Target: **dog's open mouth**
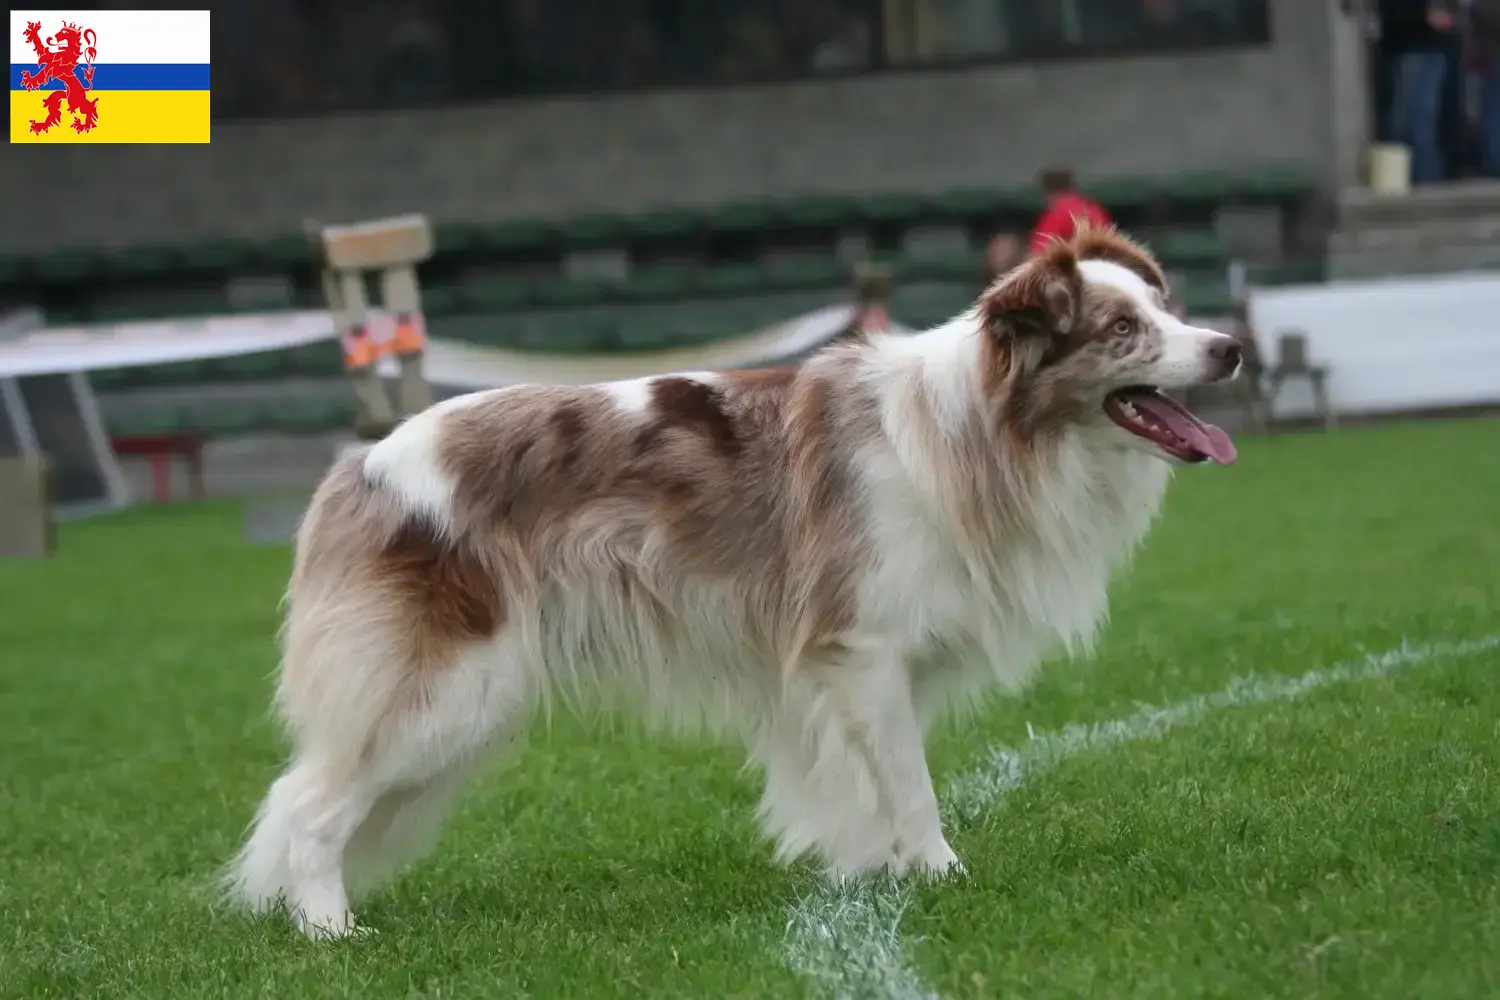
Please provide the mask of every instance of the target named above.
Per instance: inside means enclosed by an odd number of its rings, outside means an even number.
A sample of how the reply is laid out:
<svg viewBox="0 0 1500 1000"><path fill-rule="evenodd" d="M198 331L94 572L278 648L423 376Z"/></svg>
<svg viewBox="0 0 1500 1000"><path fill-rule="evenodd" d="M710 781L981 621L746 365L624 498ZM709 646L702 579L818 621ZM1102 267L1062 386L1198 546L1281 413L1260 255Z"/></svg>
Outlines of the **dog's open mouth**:
<svg viewBox="0 0 1500 1000"><path fill-rule="evenodd" d="M1114 422L1126 430L1157 445L1165 453L1184 462L1200 463L1211 459L1221 465L1230 465L1236 460L1237 452L1228 434L1221 429L1200 420L1184 407L1151 386L1133 386L1112 392L1104 401L1104 411Z"/></svg>

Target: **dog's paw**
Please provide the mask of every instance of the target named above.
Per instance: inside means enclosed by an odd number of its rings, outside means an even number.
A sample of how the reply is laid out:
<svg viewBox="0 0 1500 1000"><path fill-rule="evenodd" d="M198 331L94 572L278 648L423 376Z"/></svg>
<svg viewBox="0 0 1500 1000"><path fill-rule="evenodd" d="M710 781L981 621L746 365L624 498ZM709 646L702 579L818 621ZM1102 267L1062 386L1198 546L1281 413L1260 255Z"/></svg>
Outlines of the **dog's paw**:
<svg viewBox="0 0 1500 1000"><path fill-rule="evenodd" d="M375 929L358 923L351 911L339 916L311 917L299 911L294 918L298 928L309 940L318 942L325 941L362 939L376 934Z"/></svg>
<svg viewBox="0 0 1500 1000"><path fill-rule="evenodd" d="M899 858L895 874L902 876L926 880L936 880L965 874L966 870L961 861L944 838L938 837L927 844Z"/></svg>

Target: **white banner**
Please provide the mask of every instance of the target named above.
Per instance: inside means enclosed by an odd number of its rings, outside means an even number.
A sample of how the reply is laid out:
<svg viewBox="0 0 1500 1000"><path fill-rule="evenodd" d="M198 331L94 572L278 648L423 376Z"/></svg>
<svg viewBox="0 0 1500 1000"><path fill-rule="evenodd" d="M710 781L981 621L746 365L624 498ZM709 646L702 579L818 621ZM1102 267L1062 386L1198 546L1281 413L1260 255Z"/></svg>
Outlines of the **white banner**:
<svg viewBox="0 0 1500 1000"><path fill-rule="evenodd" d="M188 360L207 359L291 348L334 338L336 330L327 311L314 310L136 322L113 325L44 328L0 344L0 378L162 364Z"/></svg>
<svg viewBox="0 0 1500 1000"><path fill-rule="evenodd" d="M42 328L0 345L0 379L65 372L98 370L208 359L292 348L335 338L335 327L327 311L317 310L139 322L105 326ZM517 383L574 384L676 371L750 367L796 357L828 341L853 318L852 306L840 305L821 308L776 325L712 344L653 352L575 355L508 350L435 339L430 342L425 366L429 380L436 384L469 390ZM373 332L390 325L390 317L374 309L368 318ZM382 371L393 375L396 361L388 357L382 363Z"/></svg>
<svg viewBox="0 0 1500 1000"><path fill-rule="evenodd" d="M1306 333L1312 362L1327 365L1330 401L1338 412L1352 414L1500 403L1500 274L1469 274L1453 276L1352 282L1253 290L1249 303L1249 319L1269 368L1276 364L1278 336L1291 332ZM1311 393L1304 380L1288 385L1274 404L1274 416L1304 416L1313 413Z"/></svg>

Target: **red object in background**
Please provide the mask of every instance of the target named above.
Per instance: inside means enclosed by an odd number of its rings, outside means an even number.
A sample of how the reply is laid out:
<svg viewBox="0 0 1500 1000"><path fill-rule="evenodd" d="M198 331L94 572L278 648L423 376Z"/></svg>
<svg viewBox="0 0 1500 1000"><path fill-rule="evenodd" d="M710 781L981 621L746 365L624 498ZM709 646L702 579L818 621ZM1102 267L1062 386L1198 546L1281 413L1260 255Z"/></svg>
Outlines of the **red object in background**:
<svg viewBox="0 0 1500 1000"><path fill-rule="evenodd" d="M1039 253L1054 239L1068 239L1074 235L1078 219L1098 227L1109 227L1113 222L1103 207L1079 192L1068 192L1054 198L1040 216L1032 235L1031 253Z"/></svg>
<svg viewBox="0 0 1500 1000"><path fill-rule="evenodd" d="M199 435L188 433L126 436L112 439L111 445L117 455L146 457L151 462L153 477L153 498L156 503L165 503L171 500L171 482L169 460L173 457L182 457L188 470L191 494L194 499L203 499L204 493L202 456L203 440Z"/></svg>

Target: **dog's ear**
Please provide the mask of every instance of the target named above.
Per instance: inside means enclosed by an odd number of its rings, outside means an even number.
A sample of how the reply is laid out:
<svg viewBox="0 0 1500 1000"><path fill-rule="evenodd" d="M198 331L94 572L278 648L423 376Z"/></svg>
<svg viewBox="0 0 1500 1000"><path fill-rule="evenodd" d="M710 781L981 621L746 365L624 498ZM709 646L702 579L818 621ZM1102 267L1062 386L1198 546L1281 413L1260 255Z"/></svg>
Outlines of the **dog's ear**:
<svg viewBox="0 0 1500 1000"><path fill-rule="evenodd" d="M1018 337L1067 336L1073 332L1079 320L1083 296L1083 281L1076 256L1064 242L1056 241L1047 250L1025 262L995 284L980 298L979 306L982 323L986 330L997 335L1007 332Z"/></svg>

